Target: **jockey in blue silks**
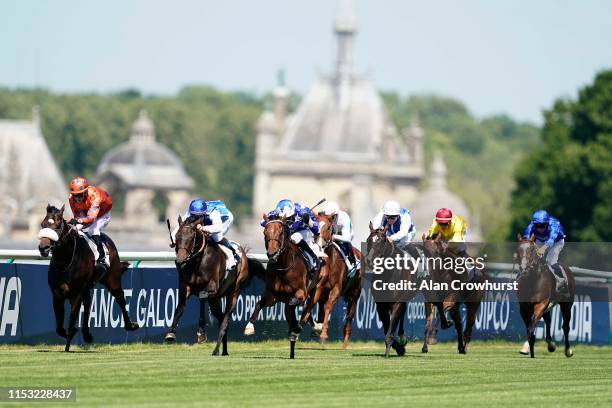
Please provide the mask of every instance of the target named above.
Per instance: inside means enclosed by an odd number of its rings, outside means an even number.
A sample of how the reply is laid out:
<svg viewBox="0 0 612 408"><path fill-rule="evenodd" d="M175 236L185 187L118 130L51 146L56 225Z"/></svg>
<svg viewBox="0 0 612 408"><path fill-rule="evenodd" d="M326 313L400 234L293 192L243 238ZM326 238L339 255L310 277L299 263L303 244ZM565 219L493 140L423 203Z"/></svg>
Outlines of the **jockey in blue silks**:
<svg viewBox="0 0 612 408"><path fill-rule="evenodd" d="M540 257L546 255L546 264L553 269L553 275L556 280L556 288L559 293L563 294L567 293L568 289L560 267L558 263L559 254L564 246L564 240L565 236L564 229L559 220L549 215L547 211L543 210L538 210L533 213L531 222L524 231L523 236L525 239L529 239L533 233L535 237L535 242L538 248L537 252Z"/></svg>
<svg viewBox="0 0 612 408"><path fill-rule="evenodd" d="M216 243L224 246L231 250L237 264L240 260L238 253L232 244L225 236L233 222L234 218L233 214L227 208L224 202L219 200L206 201L200 198L192 200L187 211L182 217L183 221L191 216L198 217L203 217L203 230L211 235L210 236ZM173 235L176 235L178 228L173 231Z"/></svg>
<svg viewBox="0 0 612 408"><path fill-rule="evenodd" d="M284 199L279 201L275 208L266 215L271 219L283 219L288 223L291 235L290 239L295 244L315 262L314 269L317 270L321 267L321 258L327 256L318 245L313 237L319 234L318 224L315 217L310 209L298 203L287 199ZM266 221L262 220L260 224L265 227Z"/></svg>

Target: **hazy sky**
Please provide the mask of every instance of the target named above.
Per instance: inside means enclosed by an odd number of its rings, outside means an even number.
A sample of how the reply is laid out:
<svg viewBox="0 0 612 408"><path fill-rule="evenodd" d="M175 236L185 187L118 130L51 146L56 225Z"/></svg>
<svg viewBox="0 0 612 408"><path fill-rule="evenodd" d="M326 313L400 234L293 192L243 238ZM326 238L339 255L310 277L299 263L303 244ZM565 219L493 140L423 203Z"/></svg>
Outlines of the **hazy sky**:
<svg viewBox="0 0 612 408"><path fill-rule="evenodd" d="M332 29L336 6L333 0L292 1L288 0L140 1L118 0L72 1L6 0L0 2L0 85L33 87L37 85L57 91L93 91L106 92L135 87L146 93L174 94L185 84L208 84L224 89L264 92L274 86L277 69L286 68L288 87L304 93L321 72L329 72L332 68L335 45ZM550 105L558 96L575 96L578 88L590 82L597 71L612 66L612 1L497 1L413 1L357 0L358 35L356 39L355 62L357 72L370 74L380 90L395 90L404 95L429 92L458 97L478 116L504 112L516 118L541 122L541 109Z"/></svg>

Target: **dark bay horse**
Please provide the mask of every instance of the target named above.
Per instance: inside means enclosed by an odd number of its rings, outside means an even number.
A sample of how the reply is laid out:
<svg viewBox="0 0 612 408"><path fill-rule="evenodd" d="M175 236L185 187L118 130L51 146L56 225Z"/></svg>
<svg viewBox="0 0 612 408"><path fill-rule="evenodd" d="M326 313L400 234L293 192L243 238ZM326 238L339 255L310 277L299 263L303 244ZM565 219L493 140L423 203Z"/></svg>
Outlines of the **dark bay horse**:
<svg viewBox="0 0 612 408"><path fill-rule="evenodd" d="M467 272L459 273L453 268L445 268L446 262L435 262L433 268L429 269L431 279L433 283L446 284L449 289L441 291L434 295L437 299L435 303L430 301L425 304L426 318L424 341L422 352L428 353L428 341L433 331L434 306L438 307L438 313L442 323L442 328L451 327L446 323L445 312L449 311L456 329L459 354L465 354L472 335L472 331L480 305L485 294L485 290L471 290L467 291L455 290L451 289L451 281L456 280L467 282L469 277ZM460 258L459 255L449 248L448 243L443 241L439 236L432 238L424 234L422 238L425 256L430 259ZM461 318L460 305L466 305L466 322L464 331ZM487 278L484 271L479 271L475 282L485 282ZM431 298L431 292L426 298Z"/></svg>
<svg viewBox="0 0 612 408"><path fill-rule="evenodd" d="M309 298L302 314L300 325L304 325L308 319L313 306L321 301L323 309L323 315L322 330L319 337L322 344L328 339L329 319L332 309L340 297L344 297L346 304L346 312L344 329L343 348L347 348L350 336L352 324L361 290L363 275L362 267L358 269L354 277L348 280L347 275L349 271L341 251L333 241L333 216L318 214L317 219L320 231L319 244L328 256L325 260L327 267L323 268L318 277L314 292ZM355 259L361 259L361 252L354 248Z"/></svg>
<svg viewBox="0 0 612 408"><path fill-rule="evenodd" d="M402 340L404 333L404 319L407 307L405 302L409 301L417 295L418 291L414 290L399 296L402 299L394 302L376 302L376 306L378 315L383 324L386 346L385 357L389 356L390 348L393 348L399 356L405 355L405 341L398 341L397 335ZM387 237L388 226L374 230L372 223L369 223L370 233L366 241L366 249L365 262L371 269L376 258L394 258L397 256L403 256L404 252L400 249L391 241ZM393 271L398 279L401 278L416 284L417 278L417 274L404 271Z"/></svg>
<svg viewBox="0 0 612 408"><path fill-rule="evenodd" d="M296 317L296 307L304 303L307 297L308 277L308 267L298 247L290 239L290 230L287 221L282 219L270 218L264 214L265 225L264 236L266 251L269 260L265 273L265 288L262 297L256 304L253 312L244 330L246 336L255 334L254 326L261 308L271 306L278 302L283 302L285 306L285 315L289 328L290 350L290 358L293 359L295 354L295 343L301 330ZM324 263L321 273L326 273Z"/></svg>
<svg viewBox="0 0 612 408"><path fill-rule="evenodd" d="M531 239L524 239L518 234L518 240L516 256L519 267L519 273L517 277L520 312L526 328L526 333L530 348L530 357L534 359L535 330L540 318L544 318L546 325L546 340L548 344L548 349L551 353L557 348L550 335L550 310L557 302L560 307L563 320L562 326L564 335L566 357L572 357L573 353L569 341L569 331L572 312L571 311L574 299L576 288L574 277L569 267L562 266L567 276L569 293L568 298L561 298L557 292L555 280L544 259L537 254L537 247L535 243L535 238L532 234Z"/></svg>
<svg viewBox="0 0 612 408"><path fill-rule="evenodd" d="M91 302L91 290L95 284L94 255L84 238L80 237L75 229L63 219L64 205L61 209L48 205L46 209L47 213L41 224L42 229L39 234L39 251L42 257L47 257L52 252L48 273L48 283L52 293L54 311L56 322L56 334L66 339L65 352L69 351L72 340L77 331L76 326L80 308L82 303L84 308L82 327L83 340L87 343L91 343L93 339L89 329L89 317ZM131 321L126 308L126 303L121 285L121 277L124 271L128 269L128 264L120 261L116 247L109 237L102 233L101 237L109 252L110 262L110 267L99 282L106 287L115 299L121 310L125 331L132 331L138 329L139 325ZM70 316L67 332L64 328L64 302L67 298L70 303Z"/></svg>
<svg viewBox="0 0 612 408"><path fill-rule="evenodd" d="M165 339L170 342L176 340L176 330L178 323L184 312L188 299L192 294L208 300L211 311L219 323L219 331L216 346L213 351L212 355L219 355L219 348L222 342L222 355L228 355L227 344L227 334L230 316L235 307L240 291L253 269L259 268L263 271L263 266L258 262L248 258L243 248L240 248L241 256L239 264L226 275L226 255L216 242L204 231L201 217L191 217L184 221L179 217L179 229L176 235L176 264L178 275L179 299L172 324L169 328ZM201 312L198 339L202 334L202 299L200 299ZM225 298L225 310L222 311L221 300Z"/></svg>

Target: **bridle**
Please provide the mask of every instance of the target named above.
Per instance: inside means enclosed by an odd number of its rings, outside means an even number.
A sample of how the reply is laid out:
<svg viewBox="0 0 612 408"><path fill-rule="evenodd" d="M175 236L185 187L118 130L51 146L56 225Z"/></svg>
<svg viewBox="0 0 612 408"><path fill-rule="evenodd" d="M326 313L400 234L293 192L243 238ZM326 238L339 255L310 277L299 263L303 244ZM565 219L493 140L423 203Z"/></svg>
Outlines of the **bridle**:
<svg viewBox="0 0 612 408"><path fill-rule="evenodd" d="M191 243L191 246L188 252L188 256L181 263L185 264L191 261L203 251L206 245L206 236L207 236L206 232L197 227L200 225L198 224L194 225L190 225L184 226L184 228L193 229L195 230L193 239ZM202 242L200 246L196 252L197 245L196 245L198 238L199 233L202 235ZM176 248L176 252L178 252L179 248L177 242Z"/></svg>
<svg viewBox="0 0 612 408"><path fill-rule="evenodd" d="M395 252L395 243L387 238L385 234L380 234L383 232L383 228L372 231L366 242L367 246L367 254L366 259L369 260L374 257L373 250L377 247L382 245L383 247L382 253L376 255L379 257L385 257L390 255ZM376 237L381 239L381 244L375 243L373 239ZM387 244L390 245L390 251L385 251Z"/></svg>
<svg viewBox="0 0 612 408"><path fill-rule="evenodd" d="M279 249L272 254L268 259L272 262L276 262L281 254L285 251L288 234L288 227L284 221L277 219L268 221L264 230L265 243L266 251L268 250L269 242L274 241L279 243ZM280 239L274 238L270 238L266 233L267 227L275 223L280 223L282 226L282 233Z"/></svg>
<svg viewBox="0 0 612 408"><path fill-rule="evenodd" d="M528 261L524 268L522 265L521 258L517 255L518 272L517 276L517 280L525 276L528 276L530 271L534 271L539 269L543 264L543 258L538 257L536 250L536 245L532 242L528 240L518 242L518 247L520 248L525 245L529 245L529 248L523 249L525 250L524 257L527 257Z"/></svg>

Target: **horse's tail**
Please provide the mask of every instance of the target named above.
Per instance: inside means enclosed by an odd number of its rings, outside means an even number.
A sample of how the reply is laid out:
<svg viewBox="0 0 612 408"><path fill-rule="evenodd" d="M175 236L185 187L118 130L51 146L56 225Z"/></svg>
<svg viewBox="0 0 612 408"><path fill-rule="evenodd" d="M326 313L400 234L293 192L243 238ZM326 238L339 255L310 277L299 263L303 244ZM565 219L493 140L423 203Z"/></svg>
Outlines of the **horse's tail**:
<svg viewBox="0 0 612 408"><path fill-rule="evenodd" d="M261 278L262 279L264 279L265 275L266 268L264 266L262 262L254 258L251 258L247 257L248 265L249 275L253 276L257 276Z"/></svg>
<svg viewBox="0 0 612 408"><path fill-rule="evenodd" d="M123 261L120 262L121 269L121 273L123 273L128 270L130 266L129 262Z"/></svg>

